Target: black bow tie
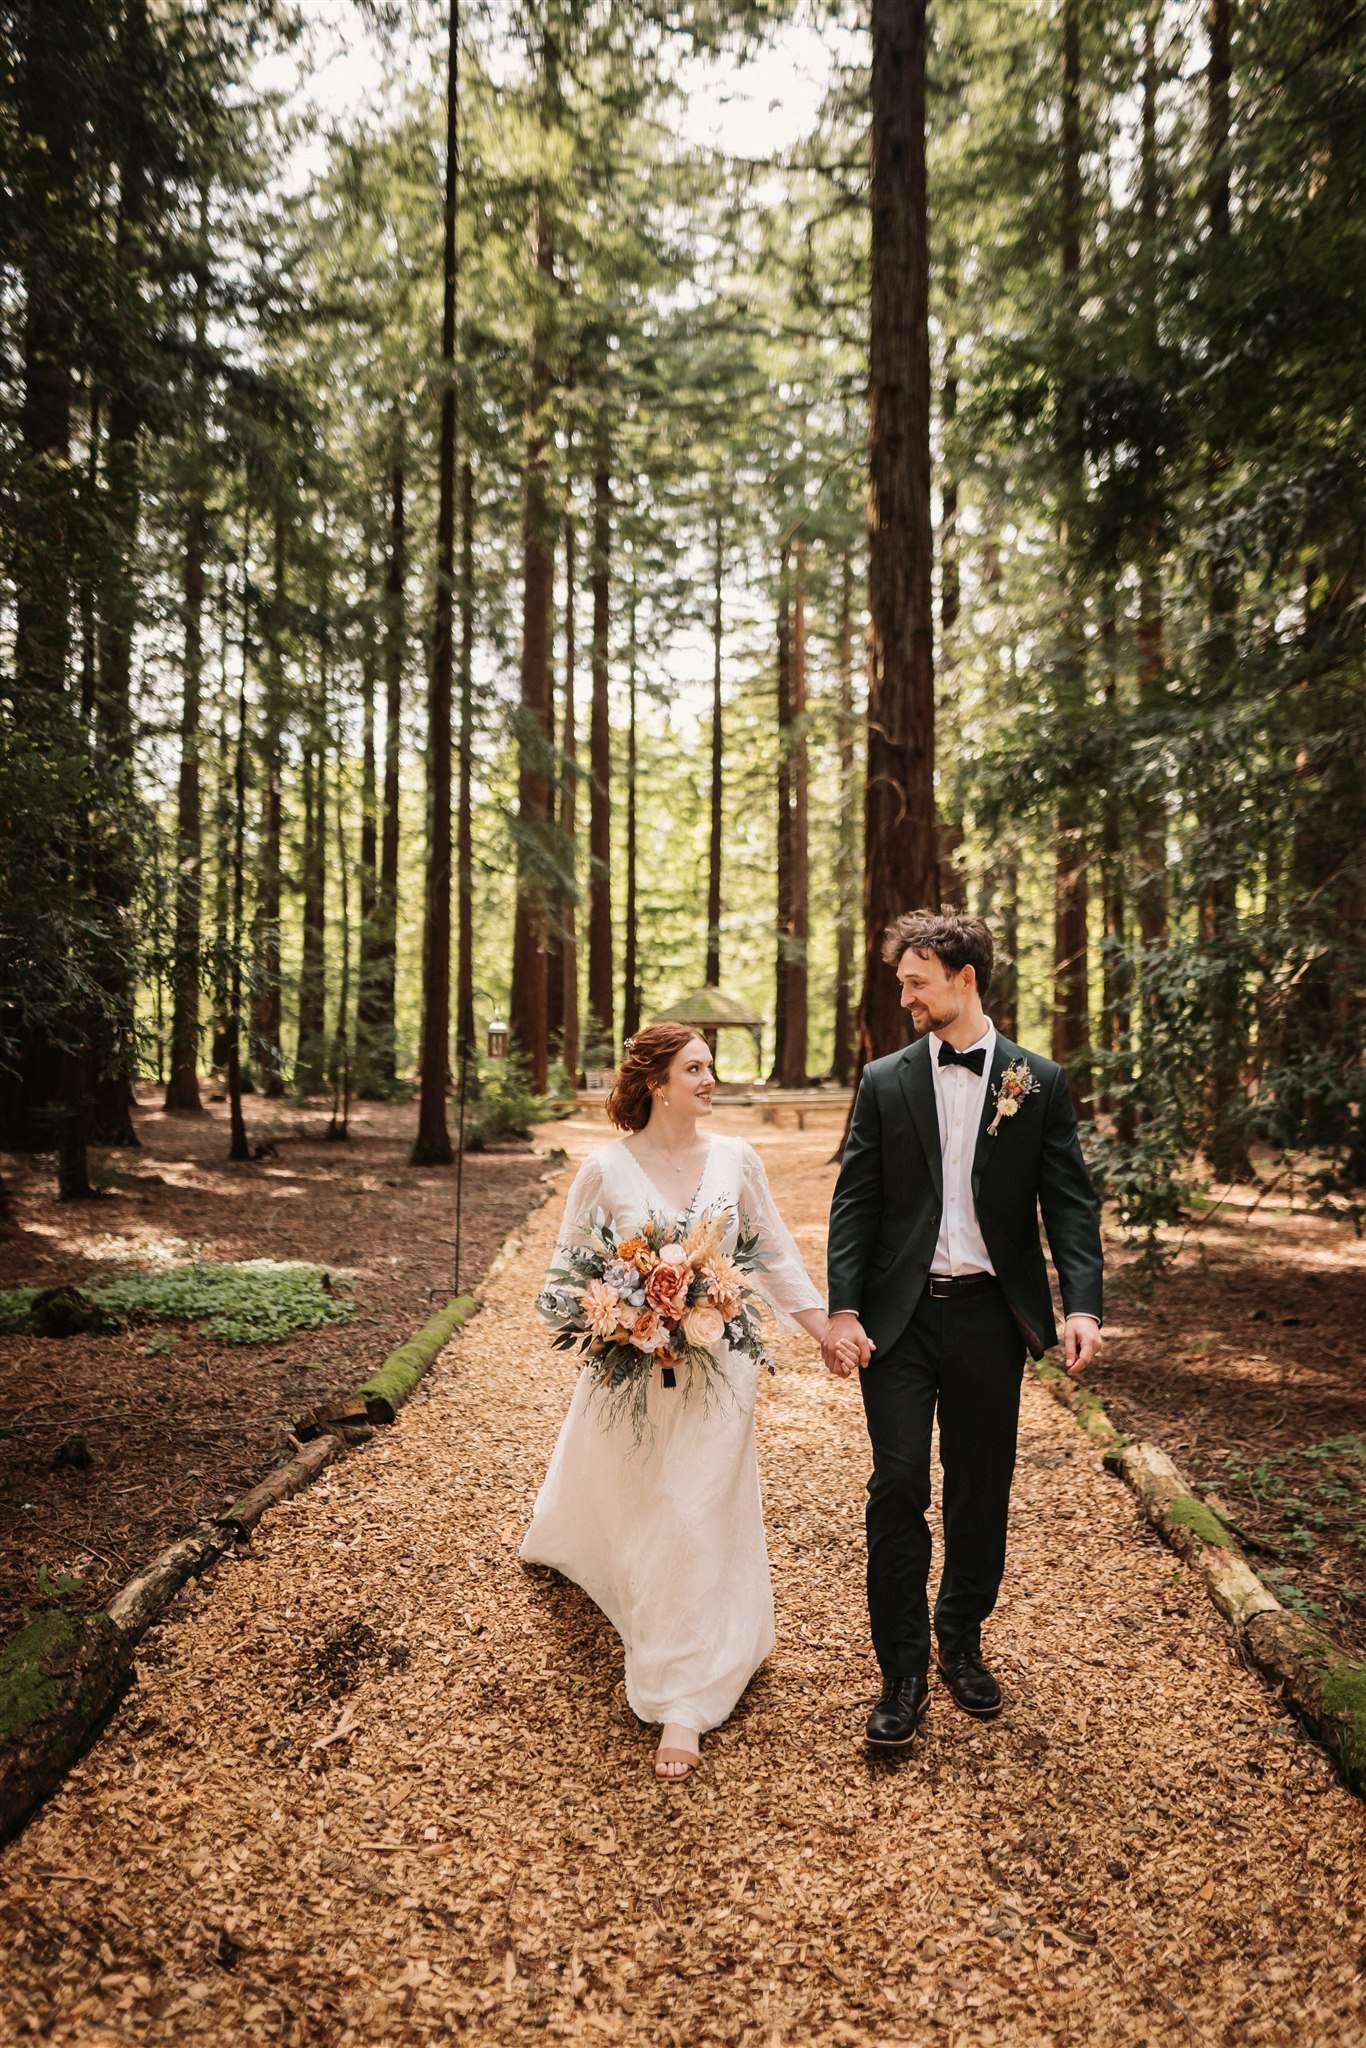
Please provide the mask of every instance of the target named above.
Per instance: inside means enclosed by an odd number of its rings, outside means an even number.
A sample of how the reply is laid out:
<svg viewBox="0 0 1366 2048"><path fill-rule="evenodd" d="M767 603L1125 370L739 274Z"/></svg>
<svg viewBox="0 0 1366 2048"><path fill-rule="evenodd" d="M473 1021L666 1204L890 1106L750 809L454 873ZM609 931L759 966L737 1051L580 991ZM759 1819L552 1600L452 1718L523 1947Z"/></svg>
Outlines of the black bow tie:
<svg viewBox="0 0 1366 2048"><path fill-rule="evenodd" d="M940 1067L960 1065L968 1068L979 1077L984 1071L986 1056L986 1046L980 1046L968 1051L959 1051L946 1041L940 1040L938 1063Z"/></svg>

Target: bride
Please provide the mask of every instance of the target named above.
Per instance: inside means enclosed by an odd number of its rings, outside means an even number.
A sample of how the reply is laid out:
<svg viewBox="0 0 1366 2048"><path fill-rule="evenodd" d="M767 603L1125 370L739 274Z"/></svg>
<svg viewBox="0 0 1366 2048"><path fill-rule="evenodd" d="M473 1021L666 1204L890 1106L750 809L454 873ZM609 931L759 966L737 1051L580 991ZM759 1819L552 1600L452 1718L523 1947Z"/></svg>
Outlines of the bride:
<svg viewBox="0 0 1366 2048"><path fill-rule="evenodd" d="M721 1340L720 1369L710 1398L682 1373L671 1388L657 1367L649 1384L646 1429L638 1441L627 1418L604 1414L587 1367L579 1378L521 1549L523 1561L552 1567L587 1591L623 1638L627 1699L641 1721L663 1725L654 1768L661 1778L684 1778L698 1760L700 1735L723 1722L775 1644L773 1602L755 1446L756 1363ZM774 1203L761 1159L743 1139L706 1135L715 1083L709 1047L684 1024L660 1021L630 1038L608 1105L609 1118L626 1134L589 1153L570 1188L551 1271L561 1266L593 1211L605 1212L623 1239L655 1216L666 1220L724 1211L726 1251L733 1251L739 1228L757 1236L764 1265L748 1277L781 1315L792 1318L819 1344L829 1318Z"/></svg>

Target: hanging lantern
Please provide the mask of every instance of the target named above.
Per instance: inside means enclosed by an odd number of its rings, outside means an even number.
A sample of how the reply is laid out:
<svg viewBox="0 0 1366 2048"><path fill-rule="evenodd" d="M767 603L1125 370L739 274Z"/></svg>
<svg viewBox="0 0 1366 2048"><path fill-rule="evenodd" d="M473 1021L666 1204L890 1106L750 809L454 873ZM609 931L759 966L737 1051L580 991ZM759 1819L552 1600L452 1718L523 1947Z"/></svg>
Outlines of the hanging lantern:
<svg viewBox="0 0 1366 2048"><path fill-rule="evenodd" d="M495 1012L489 1026L487 1038L487 1051L490 1058L501 1059L507 1056L509 1040L509 1031L507 1023Z"/></svg>

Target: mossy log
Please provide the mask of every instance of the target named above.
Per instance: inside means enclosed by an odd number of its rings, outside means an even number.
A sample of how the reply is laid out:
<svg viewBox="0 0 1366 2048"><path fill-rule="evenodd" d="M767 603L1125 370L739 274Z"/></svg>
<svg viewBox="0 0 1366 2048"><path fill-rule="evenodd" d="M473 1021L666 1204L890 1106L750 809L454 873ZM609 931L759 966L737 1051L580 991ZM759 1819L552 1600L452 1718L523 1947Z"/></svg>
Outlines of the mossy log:
<svg viewBox="0 0 1366 2048"><path fill-rule="evenodd" d="M1242 1629L1253 1615L1279 1610L1279 1603L1243 1558L1228 1527L1209 1505L1198 1498L1168 1455L1152 1444L1126 1443L1107 1456L1106 1463L1120 1472L1138 1498L1146 1516L1175 1550L1201 1572L1216 1607Z"/></svg>
<svg viewBox="0 0 1366 2048"><path fill-rule="evenodd" d="M1278 1607L1251 1616L1243 1637L1252 1660L1281 1684L1287 1700L1310 1729L1336 1757L1345 1783L1357 1794L1366 1798L1366 1664L1349 1659L1303 1615Z"/></svg>
<svg viewBox="0 0 1366 2048"><path fill-rule="evenodd" d="M1037 1379L1071 1412L1092 1439L1107 1449L1121 1445L1125 1441L1111 1421L1099 1396L1075 1380L1060 1367L1048 1359L1036 1363L1034 1369Z"/></svg>
<svg viewBox="0 0 1366 2048"><path fill-rule="evenodd" d="M392 1423L398 1410L429 1369L440 1352L479 1307L474 1297L462 1295L451 1300L415 1333L386 1358L376 1372L354 1391L353 1399L364 1402L370 1422Z"/></svg>
<svg viewBox="0 0 1366 2048"><path fill-rule="evenodd" d="M217 1519L219 1526L226 1525L233 1539L245 1540L267 1509L301 1490L330 1462L340 1449L340 1437L334 1434L321 1434L307 1444L289 1461L272 1472Z"/></svg>
<svg viewBox="0 0 1366 2048"><path fill-rule="evenodd" d="M57 1608L38 1615L0 1647L0 1843L12 1838L98 1734L124 1694L131 1677L133 1644L102 1612L78 1619Z"/></svg>
<svg viewBox="0 0 1366 2048"><path fill-rule="evenodd" d="M121 1587L110 1604L109 1614L116 1627L136 1641L167 1607L181 1586L220 1558L235 1540L235 1530L228 1520L214 1520L197 1526L162 1552Z"/></svg>

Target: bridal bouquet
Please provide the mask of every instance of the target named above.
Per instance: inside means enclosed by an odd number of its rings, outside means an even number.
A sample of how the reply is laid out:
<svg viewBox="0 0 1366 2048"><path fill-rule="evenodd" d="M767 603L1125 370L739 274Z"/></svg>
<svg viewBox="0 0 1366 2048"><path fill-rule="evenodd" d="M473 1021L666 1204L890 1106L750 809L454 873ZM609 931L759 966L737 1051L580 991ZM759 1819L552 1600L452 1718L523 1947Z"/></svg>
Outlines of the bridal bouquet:
<svg viewBox="0 0 1366 2048"><path fill-rule="evenodd" d="M677 1367L700 1375L705 1396L720 1373L715 1347L722 1342L770 1367L759 1322L766 1306L744 1278L764 1266L756 1235L746 1232L743 1217L733 1256L723 1250L728 1209L722 1205L706 1210L695 1222L667 1222L651 1213L640 1231L618 1241L611 1222L598 1210L588 1218L562 1266L552 1269L536 1304L556 1332L553 1349L580 1349L610 1411L630 1415L637 1436L644 1428L649 1385L655 1366L662 1367L664 1385L675 1386Z"/></svg>

